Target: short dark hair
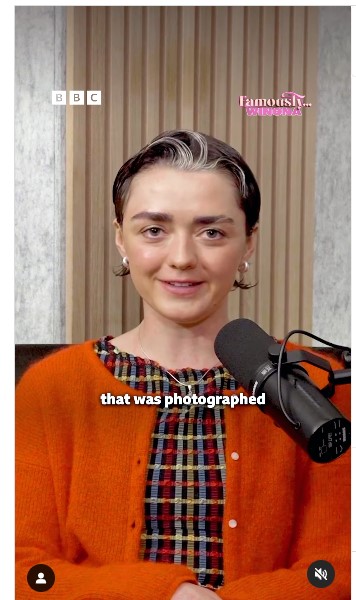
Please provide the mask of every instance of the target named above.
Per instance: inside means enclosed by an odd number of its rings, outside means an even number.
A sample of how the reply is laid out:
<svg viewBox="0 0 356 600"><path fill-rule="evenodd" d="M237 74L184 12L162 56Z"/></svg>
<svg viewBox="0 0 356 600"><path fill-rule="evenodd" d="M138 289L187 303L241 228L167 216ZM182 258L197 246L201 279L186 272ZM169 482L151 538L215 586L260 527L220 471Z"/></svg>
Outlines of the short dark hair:
<svg viewBox="0 0 356 600"><path fill-rule="evenodd" d="M238 204L245 214L246 220L246 236L251 235L259 219L260 205L260 191L256 180L251 170L242 157L234 148L222 141L203 133L187 130L173 130L161 133L132 157L125 162L118 172L113 185L113 199L117 222L122 225L125 207L128 199L132 180L136 174L157 164L162 164L186 171L203 171L207 170L224 172L231 177L236 187ZM241 279L235 282L235 287L247 288L252 286L245 285ZM122 267L116 274L125 275L129 273L129 268Z"/></svg>

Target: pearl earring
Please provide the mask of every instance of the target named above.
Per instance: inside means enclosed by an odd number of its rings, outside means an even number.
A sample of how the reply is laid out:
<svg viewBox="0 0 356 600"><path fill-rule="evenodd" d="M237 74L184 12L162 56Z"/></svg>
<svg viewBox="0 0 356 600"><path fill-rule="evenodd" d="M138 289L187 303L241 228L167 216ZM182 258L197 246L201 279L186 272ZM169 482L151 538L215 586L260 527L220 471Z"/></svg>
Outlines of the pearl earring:
<svg viewBox="0 0 356 600"><path fill-rule="evenodd" d="M246 273L249 269L249 263L247 261L243 261L241 265L238 267L238 271L241 273Z"/></svg>

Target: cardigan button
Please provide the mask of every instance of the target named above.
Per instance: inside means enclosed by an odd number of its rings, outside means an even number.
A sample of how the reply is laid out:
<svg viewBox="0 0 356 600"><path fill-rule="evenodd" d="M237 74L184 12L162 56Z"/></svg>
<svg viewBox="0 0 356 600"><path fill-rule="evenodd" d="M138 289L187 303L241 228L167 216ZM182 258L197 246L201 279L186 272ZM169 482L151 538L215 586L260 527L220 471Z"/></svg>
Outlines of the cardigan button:
<svg viewBox="0 0 356 600"><path fill-rule="evenodd" d="M237 526L237 521L234 519L230 519L229 522L229 527L232 528L236 528Z"/></svg>
<svg viewBox="0 0 356 600"><path fill-rule="evenodd" d="M236 461L239 459L239 454L236 452L232 452L231 454L231 458Z"/></svg>

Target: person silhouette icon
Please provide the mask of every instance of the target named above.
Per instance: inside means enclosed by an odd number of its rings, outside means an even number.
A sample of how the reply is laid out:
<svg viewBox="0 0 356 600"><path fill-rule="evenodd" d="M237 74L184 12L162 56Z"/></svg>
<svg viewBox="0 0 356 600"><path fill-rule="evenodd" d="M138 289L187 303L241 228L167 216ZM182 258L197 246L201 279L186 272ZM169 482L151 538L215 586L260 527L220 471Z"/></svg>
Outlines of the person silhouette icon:
<svg viewBox="0 0 356 600"><path fill-rule="evenodd" d="M38 572L38 579L36 580L36 584L45 584L47 583L45 579L44 580L44 575L41 571L39 574Z"/></svg>
<svg viewBox="0 0 356 600"><path fill-rule="evenodd" d="M52 588L55 582L55 574L52 568L47 565L43 563L38 563L30 568L27 574L27 581L32 590L39 592L43 592L47 591Z"/></svg>

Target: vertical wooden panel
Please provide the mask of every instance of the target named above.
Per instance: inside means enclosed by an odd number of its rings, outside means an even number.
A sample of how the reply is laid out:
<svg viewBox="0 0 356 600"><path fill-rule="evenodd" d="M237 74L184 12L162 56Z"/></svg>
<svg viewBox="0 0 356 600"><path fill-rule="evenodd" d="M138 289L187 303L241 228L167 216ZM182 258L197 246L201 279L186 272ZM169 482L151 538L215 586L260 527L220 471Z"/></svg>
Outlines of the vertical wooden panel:
<svg viewBox="0 0 356 600"><path fill-rule="evenodd" d="M239 96L244 94L244 52L245 40L244 13L245 9L242 7L228 7L228 18L226 36L228 44L227 66L228 70L227 81L227 142L242 153L242 144L244 113L239 106Z"/></svg>
<svg viewBox="0 0 356 600"><path fill-rule="evenodd" d="M103 327L104 305L104 279L105 265L104 261L105 237L105 164L106 160L105 149L105 108L107 104L105 91L105 45L106 33L104 8L92 7L87 10L88 20L88 31L90 43L87 50L87 90L102 90L102 104L98 106L87 106L87 151L90 168L86 170L87 185L86 200L86 229L87 233L86 256L86 330L91 336L91 331L98 331Z"/></svg>
<svg viewBox="0 0 356 600"><path fill-rule="evenodd" d="M179 95L178 120L177 127L192 130L194 127L194 113L195 99L194 95L195 65L195 7L180 7L181 36L178 50L180 53L180 86L178 90Z"/></svg>
<svg viewBox="0 0 356 600"><path fill-rule="evenodd" d="M125 90L125 102L127 106L127 122L128 126L127 137L127 146L126 150L129 156L138 151L141 147L143 142L142 137L142 104L143 88L142 84L143 74L143 48L142 44L143 26L143 8L139 7L127 7L127 20L124 26L128 28L127 53L128 51L127 62L128 75L127 78L127 86Z"/></svg>
<svg viewBox="0 0 356 600"><path fill-rule="evenodd" d="M271 267L272 261L271 243L272 213L272 186L275 157L271 149L273 145L273 131L274 117L257 117L259 124L258 138L260 173L260 186L263 191L263 199L261 211L261 221L263 225L259 232L259 241L257 257L258 269L258 285L256 289L256 306L257 320L266 330L270 331L271 323L271 291L273 283L273 279ZM275 29L275 9L261 8L261 60L259 80L260 92L259 98L271 98L280 96L275 88L274 83ZM256 117L249 117L255 120Z"/></svg>
<svg viewBox="0 0 356 600"><path fill-rule="evenodd" d="M143 86L143 7L126 7L125 29L127 33L127 47L125 89L126 123L127 131L126 130L125 160L139 150L144 143L143 136L142 106ZM128 330L136 326L140 319L141 311L140 300L129 277L125 277L123 288L123 309L124 329Z"/></svg>
<svg viewBox="0 0 356 600"><path fill-rule="evenodd" d="M119 266L121 260L115 244L113 221L114 217L112 198L112 186L117 172L125 159L124 144L123 118L125 101L124 79L123 75L125 67L124 63L125 41L125 16L123 7L112 7L107 10L107 38L106 42L107 62L106 94L107 102L106 111L107 119L105 128L107 149L106 178L106 191L103 199L106 209L105 243L106 247L105 288L106 309L104 317L104 326L103 330L109 333L123 330L124 324L122 301L124 283L122 277L114 277L113 270ZM110 131L109 136L106 131Z"/></svg>
<svg viewBox="0 0 356 600"><path fill-rule="evenodd" d="M227 107L227 94L228 84L227 79L228 75L227 71L228 65L228 36L226 35L228 28L228 8L220 7L222 8L213 8L213 43L212 48L213 54L212 63L213 67L212 76L212 107L211 116L212 114L210 133L215 137L226 140L227 134L227 121L226 117Z"/></svg>
<svg viewBox="0 0 356 600"><path fill-rule="evenodd" d="M258 280L258 286L248 291L232 292L229 298L230 317L248 316L279 338L291 327L311 327L314 205L314 158L315 146L318 8L304 7L80 7L68 8L68 26L67 89L102 89L102 107L67 107L67 341L77 341L109 332L116 335L137 325L142 315L141 303L129 277L115 278L111 270L121 262L114 243L112 192L113 179L122 163L162 130L179 128L196 129L223 139L239 150L257 177L261 188L262 202L258 248L246 279L252 283ZM279 98L284 90L304 94L313 107L302 109L302 116L248 116L238 103L240 94L252 98Z"/></svg>
<svg viewBox="0 0 356 600"><path fill-rule="evenodd" d="M303 147L302 154L303 158L302 167L303 179L302 192L302 233L301 256L300 303L299 323L301 328L310 330L312 326L312 310L314 247L314 233L315 215L314 208L316 160L316 150L315 145L317 116L317 93L315 81L318 65L318 8L308 7L306 15L304 64L304 76L306 100L312 106L303 110ZM310 339L301 337L301 341L310 345Z"/></svg>
<svg viewBox="0 0 356 600"><path fill-rule="evenodd" d="M303 162L302 149L303 116L296 116L291 118L289 122L290 128L289 151L290 172L288 193L290 198L288 214L287 265L286 280L287 284L286 297L288 309L287 314L286 329L290 330L299 325L300 303L299 291L301 272L301 247L302 243L301 226L302 180L302 166ZM304 49L304 13L306 9L293 7L292 12L290 47L290 67L291 75L290 80L291 90L298 92L304 88L303 75Z"/></svg>
<svg viewBox="0 0 356 600"><path fill-rule="evenodd" d="M285 118L281 117L274 120L274 174L273 201L273 218L271 230L272 255L271 266L271 278L273 282L271 293L271 304L272 308L271 323L271 333L279 338L286 332L286 288L285 284L286 270L286 252L288 232L287 227L287 207L290 200L288 189L288 181L289 167L287 150L289 145L288 134L289 121L291 117ZM277 8L275 70L276 88L279 94L290 90L289 75L289 37L291 8L287 7Z"/></svg>
<svg viewBox="0 0 356 600"><path fill-rule="evenodd" d="M229 7L227 29L228 51L227 112L227 137L226 141L242 153L243 143L243 130L245 119L244 112L239 106L239 96L244 94L244 49L245 43L244 12L246 9L242 7ZM242 315L240 303L241 294L236 290L229 295L229 316L232 320Z"/></svg>
<svg viewBox="0 0 356 600"><path fill-rule="evenodd" d="M148 7L144 9L147 13L145 22L146 30L145 39L146 37L146 46L144 54L146 77L146 87L145 91L146 95L144 101L146 105L145 118L143 125L145 134L145 143L151 140L158 134L160 125L159 121L160 97L160 43L161 11L159 7Z"/></svg>
<svg viewBox="0 0 356 600"><path fill-rule="evenodd" d="M83 341L87 335L85 324L85 291L86 281L85 256L87 240L86 235L86 171L87 167L85 150L87 144L86 133L86 107L67 105L66 110L66 255L66 337L69 342ZM87 90L86 75L86 8L76 8L68 7L67 30L67 90ZM83 148L79 152L79 145Z"/></svg>
<svg viewBox="0 0 356 600"><path fill-rule="evenodd" d="M178 33L177 29L178 19L178 8L174 7L163 7L162 9L164 16L164 26L163 63L163 78L162 80L163 86L161 91L162 95L161 99L163 110L163 130L169 130L177 128L177 102L178 94L177 90L178 68Z"/></svg>
<svg viewBox="0 0 356 600"><path fill-rule="evenodd" d="M261 50L259 43L261 31L260 30L261 8L257 7L248 7L245 12L245 21L244 72L243 93L252 98L261 98L260 93L260 70ZM259 142L260 118L256 116L244 118L242 154L254 173L258 180L260 179ZM248 291L242 292L240 298L240 312L241 316L254 320L256 319L256 302L257 292L255 287ZM246 277L246 281L259 282L259 267L258 260L260 243L259 240L256 254L252 257L250 269Z"/></svg>
<svg viewBox="0 0 356 600"><path fill-rule="evenodd" d="M211 68L212 60L211 29L212 25L211 20L212 9L209 7L197 8L196 29L195 33L196 37L196 49L195 60L196 58L195 81L196 85L195 90L195 115L194 128L199 131L206 133L210 131L211 113Z"/></svg>

